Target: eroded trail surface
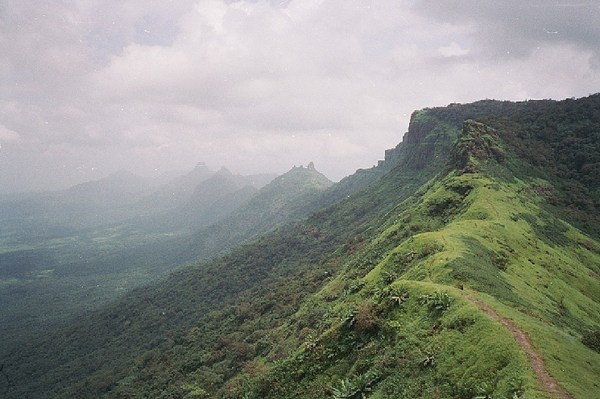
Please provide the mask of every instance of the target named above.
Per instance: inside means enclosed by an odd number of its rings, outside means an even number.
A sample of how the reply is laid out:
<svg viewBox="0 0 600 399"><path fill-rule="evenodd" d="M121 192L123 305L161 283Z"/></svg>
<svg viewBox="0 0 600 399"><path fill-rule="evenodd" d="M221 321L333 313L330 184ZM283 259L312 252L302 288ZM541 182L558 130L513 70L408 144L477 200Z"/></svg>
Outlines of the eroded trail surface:
<svg viewBox="0 0 600 399"><path fill-rule="evenodd" d="M540 356L533 348L527 335L521 330L511 321L497 314L494 310L484 303L468 295L467 294L466 298L484 312L494 319L498 321L506 327L512 334L515 338L518 344L526 353L529 358L535 373L538 383L543 389L556 398L565 399L573 399L570 395L563 390L558 384L548 373Z"/></svg>

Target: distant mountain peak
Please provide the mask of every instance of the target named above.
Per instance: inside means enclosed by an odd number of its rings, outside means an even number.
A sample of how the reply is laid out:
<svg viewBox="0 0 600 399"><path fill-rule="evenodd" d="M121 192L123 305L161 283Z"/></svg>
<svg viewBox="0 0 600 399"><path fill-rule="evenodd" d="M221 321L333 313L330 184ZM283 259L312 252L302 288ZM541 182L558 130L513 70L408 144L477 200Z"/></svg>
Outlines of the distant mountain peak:
<svg viewBox="0 0 600 399"><path fill-rule="evenodd" d="M333 184L327 177L318 171L317 171L312 162L311 161L307 167L301 166L294 166L287 172L274 179L269 186L281 186L283 185L291 187L297 186L297 188L308 185L315 187L326 188Z"/></svg>
<svg viewBox="0 0 600 399"><path fill-rule="evenodd" d="M194 168L184 176L192 177L197 178L199 177L203 179L207 178L209 176L214 173L204 162L198 162Z"/></svg>
<svg viewBox="0 0 600 399"><path fill-rule="evenodd" d="M313 163L312 161L308 163L306 167L303 165L298 166L294 165L291 170L286 173L288 173L294 170L305 170L316 171L318 172L315 167L314 162Z"/></svg>

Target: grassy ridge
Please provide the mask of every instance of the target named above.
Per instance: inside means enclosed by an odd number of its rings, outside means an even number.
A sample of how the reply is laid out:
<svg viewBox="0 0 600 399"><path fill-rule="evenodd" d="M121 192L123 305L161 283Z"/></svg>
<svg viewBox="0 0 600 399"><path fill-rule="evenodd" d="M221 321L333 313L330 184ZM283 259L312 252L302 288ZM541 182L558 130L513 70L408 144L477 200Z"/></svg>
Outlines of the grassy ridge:
<svg viewBox="0 0 600 399"><path fill-rule="evenodd" d="M139 290L82 322L20 352L29 363L8 356L4 369L15 382L7 396L137 398L456 398L552 398L538 378L525 349L504 324L481 309L480 302L525 333L550 376L574 399L593 399L599 390L600 354L581 343L583 333L600 328L600 245L593 221L597 218L598 186L588 171L594 168L596 152L585 150L586 157L579 167L557 147L585 119L588 133L576 130L582 141L597 147L600 141L593 139L600 131L600 116L595 111L599 96L576 101L516 103L483 102L417 112L402 146L391 156L398 165L366 189L298 223L286 226L220 259L181 270L162 283ZM554 133L545 135L535 129L539 125ZM576 113L556 120L555 115ZM537 146L544 157L529 148Z"/></svg>
<svg viewBox="0 0 600 399"><path fill-rule="evenodd" d="M528 334L536 351L542 355L550 375L557 379L574 398L593 398L598 389L599 355L581 343L581 333L600 325L600 284L597 271L600 264L597 241L546 210L546 199L528 188L541 184L539 178L508 182L494 177L502 165L488 157L495 150L471 147L462 166L477 173L450 173L431 182L417 203L390 220L389 226L373 239L360 257L362 261L348 263L344 272L326 286L314 301L298 313L294 324L308 326L296 333L309 339L288 340L288 348L299 347L265 375L223 394L238 397L250 390L249 397L306 397L357 397L362 394L372 397L513 397L534 398L549 396L535 380L529 361L504 326L488 319L465 300L462 289L473 292ZM428 231L412 235L393 248L388 245L395 237L405 237L415 224ZM327 317L315 331L306 320L319 309ZM365 260L375 267L363 277L356 272ZM390 301L403 310L390 311Z"/></svg>

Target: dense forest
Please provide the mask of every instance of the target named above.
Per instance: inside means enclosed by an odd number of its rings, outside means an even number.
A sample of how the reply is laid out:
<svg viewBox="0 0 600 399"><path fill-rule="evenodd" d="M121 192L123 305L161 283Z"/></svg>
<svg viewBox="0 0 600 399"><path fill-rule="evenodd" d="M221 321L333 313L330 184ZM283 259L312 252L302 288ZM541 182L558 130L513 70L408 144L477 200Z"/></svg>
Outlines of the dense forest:
<svg viewBox="0 0 600 399"><path fill-rule="evenodd" d="M312 168L294 168L286 178L262 187L217 222L201 227L178 243L179 253L198 260L177 268L162 279L132 289L108 303L78 314L77 318L8 343L0 352L0 390L5 398L363 398L525 398L597 398L600 389L600 94L580 99L509 102L487 100L415 111L402 141L376 168L361 170L333 185ZM290 197L281 196L292 187L304 187ZM230 185L227 194L241 187ZM168 247L152 244L154 250Z"/></svg>

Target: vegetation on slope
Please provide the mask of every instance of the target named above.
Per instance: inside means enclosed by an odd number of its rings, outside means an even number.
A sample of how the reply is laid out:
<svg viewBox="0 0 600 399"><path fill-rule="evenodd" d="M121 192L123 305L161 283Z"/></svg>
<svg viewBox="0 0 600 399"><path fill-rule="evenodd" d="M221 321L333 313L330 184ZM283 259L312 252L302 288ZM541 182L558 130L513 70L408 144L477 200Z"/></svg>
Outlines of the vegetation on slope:
<svg viewBox="0 0 600 399"><path fill-rule="evenodd" d="M226 397L362 397L516 397L533 398L553 395L536 377L537 373L503 323L492 322L478 311L468 313L469 305L482 301L530 335L534 351L539 352L549 372L569 393L556 389L563 397L593 398L599 388L597 380L600 371L598 355L582 344L580 337L600 324L599 242L547 211L546 197L530 189L540 184L538 176L525 179L531 169L528 159L514 156L520 149L505 146L493 129L482 124L468 121L455 149L454 166L460 168L430 182L417 204L400 213L384 232L373 240L360 261L348 264L344 272L330 283L295 315L296 319L268 340L283 343L290 352L282 361L258 376L242 372L237 382L220 393ZM407 237L406 233L416 223L426 232L412 235L390 248L396 237ZM390 314L390 303L403 308L420 307L420 313L408 310L405 318L398 312ZM562 177L549 168L545 175L560 187ZM316 329L308 320L315 313L320 314ZM370 270L364 277L358 272L365 263ZM520 166L513 173L502 165ZM267 353L264 358L282 350L278 348ZM476 295L481 298L476 302L470 298Z"/></svg>
<svg viewBox="0 0 600 399"><path fill-rule="evenodd" d="M119 297L135 287L157 280L185 263L199 258L209 259L246 240L257 237L281 223L305 216L313 209L320 206L316 198L333 183L313 168L295 168L263 188L267 176L236 176L224 169L214 173L201 164L188 174L176 179L147 200L155 202L159 214L167 198L163 198L171 188L178 202L189 201L166 214L132 220L127 223L79 230L61 230L54 235L45 229L43 221L36 227L35 221L31 221L32 228L41 228L47 236L30 237L28 229L18 234L18 217L12 221L9 210L15 207L13 203L0 206L6 213L0 234L0 317L0 354L23 342L32 340L48 327L70 321L82 314ZM117 198L117 189L134 178L122 173L110 178L75 187L77 192L84 193L86 198L100 192L106 192ZM192 225L205 225L216 222L193 234L182 234L184 230ZM67 222L59 214L51 217L53 225ZM106 209L110 209L111 204L97 200ZM241 209L235 216L225 217L236 209ZM72 200L76 204L82 198L80 194ZM254 186L261 187L261 191L255 194ZM144 232L149 223L155 227Z"/></svg>
<svg viewBox="0 0 600 399"><path fill-rule="evenodd" d="M600 326L600 245L594 223L585 223L598 217L598 183L585 172L594 166L599 149L600 116L597 112L600 95L575 101L512 103L483 102L415 112L409 132L394 158L398 165L366 189L302 222L283 228L220 259L182 270L160 284L140 290L73 327L6 359L2 370L12 381L7 397L26 394L53 397L90 396L112 398L172 397L193 398L549 398L553 396L593 399L599 390L600 354L594 350L594 333ZM588 154L579 169L553 145L572 133L575 124L587 127L578 133ZM539 366L561 385L553 392L539 377ZM555 135L536 134L527 121L545 124ZM515 331L525 334L530 349L515 339ZM544 163L529 147L544 149ZM577 109L573 119L553 117ZM532 354L539 355L543 365L532 364Z"/></svg>
<svg viewBox="0 0 600 399"><path fill-rule="evenodd" d="M91 315L74 328L67 328L43 340L21 348L5 358L12 375L11 394L17 396L24 393L41 397L55 397L64 389L72 394L79 388L68 385L88 377L84 385L98 394L115 389L115 382L127 374L134 359L151 350L157 352L169 346L173 342L164 338L186 333L188 327L206 325L215 330L207 336L206 345L212 345L211 337L228 328L227 318L206 319L211 312L225 309L244 293L255 303L264 302L258 299L271 292L274 296L263 300L277 305L266 305L265 309L277 309L279 313L272 317L272 323L279 323L292 312L303 297L317 288L321 280L338 269L345 252L339 252L330 260L335 249L341 245L361 246L367 238L360 235L378 224L381 217L396 206L396 202L384 200L391 195L398 199L406 198L427 179L427 175L420 176L414 169L408 169L406 173L384 179L373 188L382 194L375 196L366 191L327 211L321 211L306 221L280 230L215 262L202 263L175 274L163 283L134 292L112 306ZM161 367L164 372L170 373L173 369ZM420 147L416 143L411 149L418 151Z"/></svg>

